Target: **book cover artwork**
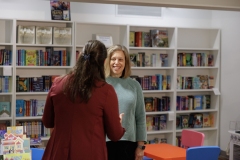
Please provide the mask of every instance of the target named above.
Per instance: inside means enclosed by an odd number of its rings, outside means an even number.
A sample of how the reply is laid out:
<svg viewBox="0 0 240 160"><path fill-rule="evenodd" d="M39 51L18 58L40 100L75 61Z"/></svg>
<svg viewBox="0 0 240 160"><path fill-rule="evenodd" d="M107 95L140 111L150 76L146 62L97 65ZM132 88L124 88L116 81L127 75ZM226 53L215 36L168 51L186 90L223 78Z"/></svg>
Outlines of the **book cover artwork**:
<svg viewBox="0 0 240 160"><path fill-rule="evenodd" d="M51 0L50 2L51 10L51 14L52 20L64 20L69 21L71 20L70 11L70 2L55 0Z"/></svg>

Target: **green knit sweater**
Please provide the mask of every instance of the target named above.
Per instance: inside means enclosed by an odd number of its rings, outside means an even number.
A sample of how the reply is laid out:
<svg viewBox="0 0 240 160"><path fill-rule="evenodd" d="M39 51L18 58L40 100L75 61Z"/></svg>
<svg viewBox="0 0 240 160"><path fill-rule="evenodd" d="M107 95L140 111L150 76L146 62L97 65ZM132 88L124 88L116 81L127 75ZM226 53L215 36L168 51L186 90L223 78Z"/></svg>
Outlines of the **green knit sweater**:
<svg viewBox="0 0 240 160"><path fill-rule="evenodd" d="M141 87L139 83L139 82L130 78L122 79L124 78L107 77L109 78L106 78L107 83L111 84L114 88L117 94L119 106L119 113L124 113L123 119L122 122L122 126L127 130L121 139L122 140L126 140L134 142L141 141L147 141L146 128L146 119L145 110L144 99ZM108 137L106 141L109 141Z"/></svg>

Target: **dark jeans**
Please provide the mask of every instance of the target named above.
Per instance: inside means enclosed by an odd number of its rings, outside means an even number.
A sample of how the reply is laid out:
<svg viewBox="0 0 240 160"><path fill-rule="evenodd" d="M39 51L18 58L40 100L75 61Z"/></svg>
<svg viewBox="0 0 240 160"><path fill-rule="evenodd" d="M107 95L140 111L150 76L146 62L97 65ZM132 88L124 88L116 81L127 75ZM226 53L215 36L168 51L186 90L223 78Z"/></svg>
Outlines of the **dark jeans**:
<svg viewBox="0 0 240 160"><path fill-rule="evenodd" d="M108 158L108 160L135 160L135 151L137 147L137 142L123 141L119 141L115 142L109 141L108 143L107 141Z"/></svg>

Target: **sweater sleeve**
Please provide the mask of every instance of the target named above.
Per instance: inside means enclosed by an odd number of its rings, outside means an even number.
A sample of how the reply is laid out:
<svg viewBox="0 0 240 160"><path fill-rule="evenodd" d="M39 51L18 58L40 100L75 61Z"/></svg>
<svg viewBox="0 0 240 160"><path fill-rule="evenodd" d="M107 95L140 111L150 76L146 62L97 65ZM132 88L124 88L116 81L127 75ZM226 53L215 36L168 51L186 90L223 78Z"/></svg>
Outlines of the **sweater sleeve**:
<svg viewBox="0 0 240 160"><path fill-rule="evenodd" d="M136 141L147 141L146 126L146 116L145 111L144 98L142 90L140 84L137 82L135 82L136 84L137 97L136 104L135 116L136 122Z"/></svg>
<svg viewBox="0 0 240 160"><path fill-rule="evenodd" d="M42 121L45 127L48 128L53 128L54 126L54 108L52 98L51 94L52 96L53 92L53 86L52 86L48 93L46 100L45 106L44 108L44 112L42 117Z"/></svg>
<svg viewBox="0 0 240 160"><path fill-rule="evenodd" d="M121 125L119 115L118 101L117 96L113 87L109 85L110 86L108 92L105 103L104 110L104 116L103 114L104 120L104 125L106 130L107 136L110 140L114 141L118 141L123 135L125 131L125 130ZM124 119L124 116L123 117Z"/></svg>

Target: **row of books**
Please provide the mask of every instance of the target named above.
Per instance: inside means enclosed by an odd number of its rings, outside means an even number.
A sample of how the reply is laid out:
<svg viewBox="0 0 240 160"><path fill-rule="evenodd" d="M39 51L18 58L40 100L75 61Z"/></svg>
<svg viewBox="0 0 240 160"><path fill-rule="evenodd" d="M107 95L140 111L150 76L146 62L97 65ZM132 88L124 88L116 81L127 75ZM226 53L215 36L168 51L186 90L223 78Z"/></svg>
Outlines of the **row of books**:
<svg viewBox="0 0 240 160"><path fill-rule="evenodd" d="M0 66L4 66L2 65L7 66L8 66L12 64L12 51L7 49L0 49Z"/></svg>
<svg viewBox="0 0 240 160"><path fill-rule="evenodd" d="M44 100L31 99L29 100L20 99L16 99L16 117L20 117L33 116L42 116L43 114L46 101Z"/></svg>
<svg viewBox="0 0 240 160"><path fill-rule="evenodd" d="M49 137L50 135L50 128L46 128L43 124L42 121L18 121L16 124L16 126L23 126L23 133L26 134L27 137L32 138L45 137Z"/></svg>
<svg viewBox="0 0 240 160"><path fill-rule="evenodd" d="M193 66L212 66L214 65L214 61L213 57L214 58L213 54L203 53L178 53L177 58L177 66L188 66L186 67Z"/></svg>
<svg viewBox="0 0 240 160"><path fill-rule="evenodd" d="M190 95L186 96L177 96L176 101L176 110L197 110L210 109L211 107L211 95Z"/></svg>
<svg viewBox="0 0 240 160"><path fill-rule="evenodd" d="M11 86L12 81L12 77L10 76L1 76L0 74L0 93L6 93L11 92L11 90L12 84Z"/></svg>
<svg viewBox="0 0 240 160"><path fill-rule="evenodd" d="M176 127L177 129L194 128L200 128L213 127L214 125L214 114L212 113L191 113L188 115L189 114L181 115L177 115L176 118Z"/></svg>
<svg viewBox="0 0 240 160"><path fill-rule="evenodd" d="M51 87L52 84L55 78L59 76L60 75L44 75L46 76L36 77L22 77L16 76L16 92L48 92Z"/></svg>
<svg viewBox="0 0 240 160"><path fill-rule="evenodd" d="M171 80L171 76L169 75L155 74L157 75L146 75L142 77L140 77L136 75L131 75L130 77L134 79L139 82L143 90L170 90L171 88L171 84L170 86Z"/></svg>
<svg viewBox="0 0 240 160"><path fill-rule="evenodd" d="M146 112L163 111L169 111L170 109L170 97L168 96L162 96L162 98L156 97L144 97L145 109Z"/></svg>
<svg viewBox="0 0 240 160"><path fill-rule="evenodd" d="M166 30L153 29L148 32L144 31L130 31L129 42L129 46L134 47L168 47L168 31Z"/></svg>
<svg viewBox="0 0 240 160"><path fill-rule="evenodd" d="M204 75L198 75L194 77L189 77L178 75L177 78L177 89L210 89L214 88L214 76Z"/></svg>
<svg viewBox="0 0 240 160"><path fill-rule="evenodd" d="M46 47L46 51L40 50L27 50L21 49L17 50L16 59L16 65L19 66L70 66L70 53L65 50L53 50L53 47Z"/></svg>
<svg viewBox="0 0 240 160"><path fill-rule="evenodd" d="M163 143L167 143L167 138L157 138L156 136L156 138L149 140L147 140L147 144L154 144Z"/></svg>
<svg viewBox="0 0 240 160"><path fill-rule="evenodd" d="M146 119L146 123L147 131L153 131L166 130L167 128L167 114L161 114L163 115L153 116L148 116L147 114Z"/></svg>
<svg viewBox="0 0 240 160"><path fill-rule="evenodd" d="M139 52L137 53L130 53L131 66L134 67L168 67L168 54L161 53L157 54L158 53L147 54L144 52Z"/></svg>

